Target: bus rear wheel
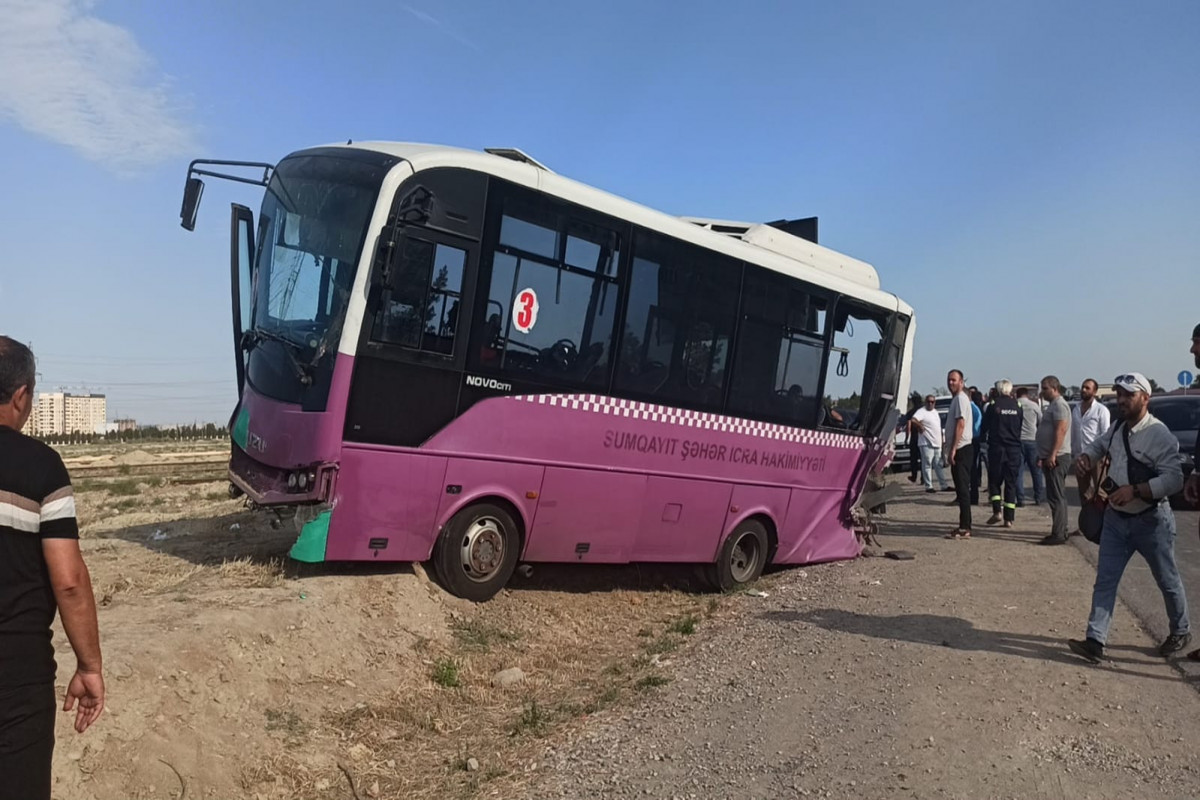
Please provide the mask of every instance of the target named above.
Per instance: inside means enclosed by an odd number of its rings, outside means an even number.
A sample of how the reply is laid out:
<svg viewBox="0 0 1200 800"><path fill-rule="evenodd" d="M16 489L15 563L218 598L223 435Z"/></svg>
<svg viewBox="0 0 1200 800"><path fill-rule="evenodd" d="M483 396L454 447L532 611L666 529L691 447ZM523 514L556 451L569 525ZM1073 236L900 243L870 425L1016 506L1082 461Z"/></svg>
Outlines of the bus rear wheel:
<svg viewBox="0 0 1200 800"><path fill-rule="evenodd" d="M517 525L508 511L497 505L489 503L477 503L463 509L454 515L442 530L434 547L433 560L436 573L446 590L459 597L477 602L489 600L506 585L516 567L520 538Z"/></svg>
<svg viewBox="0 0 1200 800"><path fill-rule="evenodd" d="M710 581L718 591L734 591L752 583L760 577L766 564L769 542L765 526L757 520L746 520L737 526L724 541L716 562L708 567Z"/></svg>

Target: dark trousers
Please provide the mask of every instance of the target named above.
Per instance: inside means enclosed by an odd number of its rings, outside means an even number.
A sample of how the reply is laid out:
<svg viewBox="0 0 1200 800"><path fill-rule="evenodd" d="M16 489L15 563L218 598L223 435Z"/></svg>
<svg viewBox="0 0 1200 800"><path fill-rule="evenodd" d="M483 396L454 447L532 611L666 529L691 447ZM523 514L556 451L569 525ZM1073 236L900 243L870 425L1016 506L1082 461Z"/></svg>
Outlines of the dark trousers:
<svg viewBox="0 0 1200 800"><path fill-rule="evenodd" d="M1071 459L1070 455L1059 455L1057 459L1057 466L1052 468L1044 461L1043 471L1045 476L1046 496L1050 508L1052 520L1052 536L1065 539L1068 534L1068 506L1065 487L1066 483L1066 476L1070 468Z"/></svg>
<svg viewBox="0 0 1200 800"><path fill-rule="evenodd" d="M966 530L971 530L971 503L970 498L971 476L974 466L974 446L969 444L960 448L956 451L952 468L952 477L956 493L957 503L959 507L959 529Z"/></svg>
<svg viewBox="0 0 1200 800"><path fill-rule="evenodd" d="M910 482L916 482L921 462L921 457L919 443L920 439L919 435L914 434L911 442L909 446L910 458Z"/></svg>
<svg viewBox="0 0 1200 800"><path fill-rule="evenodd" d="M49 800L51 789L51 767L54 744L54 732L56 701L53 683L15 688L0 688L0 800Z"/></svg>
<svg viewBox="0 0 1200 800"><path fill-rule="evenodd" d="M979 491L981 487L983 479L982 448L978 441L972 441L972 467L970 473L970 479L969 500L972 505L979 503Z"/></svg>
<svg viewBox="0 0 1200 800"><path fill-rule="evenodd" d="M1034 503L1040 503L1045 501L1044 473L1037 465L1037 447L1035 441L1022 441L1021 448L1023 459L1019 472L1017 484L1017 504L1024 504L1025 499L1024 482L1024 475L1027 470L1031 474L1034 493Z"/></svg>
<svg viewBox="0 0 1200 800"><path fill-rule="evenodd" d="M989 446L988 470L989 478L989 495L993 513L999 515L1003 507L1003 518L1007 521L1015 520L1016 498L1019 465L1023 459L1020 445L1002 446L993 442Z"/></svg>

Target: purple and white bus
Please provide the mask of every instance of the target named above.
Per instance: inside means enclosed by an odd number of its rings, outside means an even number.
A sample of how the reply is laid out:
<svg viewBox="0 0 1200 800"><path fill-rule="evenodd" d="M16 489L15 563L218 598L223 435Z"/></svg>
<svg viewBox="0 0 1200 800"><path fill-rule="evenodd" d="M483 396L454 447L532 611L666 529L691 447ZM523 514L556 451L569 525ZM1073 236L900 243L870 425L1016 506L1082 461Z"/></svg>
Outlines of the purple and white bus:
<svg viewBox="0 0 1200 800"><path fill-rule="evenodd" d="M233 205L231 251L233 323L240 399L232 418L231 491L259 507L294 511L300 531L291 557L305 561L431 561L442 585L458 596L482 602L504 587L519 562L687 562L705 565L715 586L728 590L755 580L767 564L799 564L855 557L861 551L851 514L871 469L886 456L900 401L908 392L914 324L912 307L881 289L873 267L815 244L815 219L752 224L669 216L559 176L516 149L477 152L439 146L373 142L302 150L276 163L196 161L189 169L182 225L193 228L204 175L266 186L260 213ZM213 172L212 166L260 168L261 179ZM838 409L836 397L859 399Z"/></svg>

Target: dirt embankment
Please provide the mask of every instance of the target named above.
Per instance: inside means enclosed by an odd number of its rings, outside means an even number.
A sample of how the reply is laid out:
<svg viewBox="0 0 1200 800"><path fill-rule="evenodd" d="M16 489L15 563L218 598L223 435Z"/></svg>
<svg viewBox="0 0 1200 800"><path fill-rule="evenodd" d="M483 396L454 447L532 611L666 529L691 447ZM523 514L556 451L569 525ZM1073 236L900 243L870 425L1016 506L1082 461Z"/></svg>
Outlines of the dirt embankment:
<svg viewBox="0 0 1200 800"><path fill-rule="evenodd" d="M284 559L295 534L239 509L216 476L176 478L132 473L78 482L84 545L98 595L110 694L109 713L83 737L60 719L54 797L71 800L186 797L324 800L354 796L403 798L790 797L1197 797L1200 779L1190 751L1200 700L1123 608L1119 610L1106 666L1088 667L1069 654L1061 642L1083 630L1093 572L1075 549L1034 547L1049 525L1040 509L1023 509L1013 530L977 527L974 541L946 542L955 514L943 498L911 490L890 506L883 542L917 552L913 562L870 559L778 573L761 582L768 597L695 595L687 569L544 567L480 607L449 598L408 566L301 567ZM59 632L61 684L74 664Z"/></svg>
<svg viewBox="0 0 1200 800"><path fill-rule="evenodd" d="M92 730L80 737L60 718L54 796L63 800L177 797L186 783L188 798L347 798L351 776L362 797L434 797L521 796L548 738L602 709L626 702L670 680L662 661L722 609L722 599L689 593L690 570L542 568L481 607L450 598L408 565L306 567L285 560L296 533L228 500L218 475L175 480L159 471L142 476L135 466L127 474L76 481L84 548L97 593L109 692L109 710ZM59 630L60 691L75 661Z"/></svg>

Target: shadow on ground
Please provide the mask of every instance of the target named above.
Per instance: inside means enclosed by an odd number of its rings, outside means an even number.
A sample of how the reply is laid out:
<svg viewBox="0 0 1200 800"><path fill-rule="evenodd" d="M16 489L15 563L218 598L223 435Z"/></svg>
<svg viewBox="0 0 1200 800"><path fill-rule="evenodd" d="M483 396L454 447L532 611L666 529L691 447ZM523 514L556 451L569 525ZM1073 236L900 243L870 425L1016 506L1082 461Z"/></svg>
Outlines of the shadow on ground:
<svg viewBox="0 0 1200 800"><path fill-rule="evenodd" d="M992 539L1035 544L1049 533L1049 518L1039 518L1034 524L1018 514L1016 527L1008 529L997 526L987 526L985 521L991 512L987 511L973 516L972 539ZM904 536L934 538L944 538L949 531L956 527L955 523L883 519L879 520L880 541L886 549L888 545L887 536ZM970 546L970 541L962 542L962 546ZM1029 530L1031 524L1037 525L1035 530Z"/></svg>
<svg viewBox="0 0 1200 800"><path fill-rule="evenodd" d="M613 591L639 591L643 592L674 591L701 594L713 591L700 565L648 564L606 565L596 564L538 564L532 566L532 574L527 578L517 573L510 582L507 589L517 591L550 591L574 593L595 593Z"/></svg>
<svg viewBox="0 0 1200 800"><path fill-rule="evenodd" d="M200 566L218 566L229 561L247 561L254 564L279 564L287 578L299 579L328 575L357 575L412 574L413 570L410 562L337 562L309 564L291 560L287 554L298 536L291 520L285 520L278 528L272 527L264 517L250 512L240 512L223 516L175 520L132 526L91 536L95 540L116 539L143 547L150 551L172 557Z"/></svg>
<svg viewBox="0 0 1200 800"><path fill-rule="evenodd" d="M257 564L281 564L286 577L297 579L330 575L364 575L413 574L411 562L337 562L306 564L289 559L288 552L298 536L293 522L286 518L278 528L273 528L266 517L248 511L211 518L184 519L132 526L91 536L94 540L113 539L122 540L161 554L202 566L217 566L227 561L245 560ZM615 565L579 564L534 564L529 575L515 574L508 584L508 590L583 593L619 591L675 591L701 593L712 591L699 565L643 564ZM431 577L435 574L430 563L424 566Z"/></svg>
<svg viewBox="0 0 1200 800"><path fill-rule="evenodd" d="M913 614L882 616L867 615L838 609L825 608L802 611L773 611L763 614L764 619L784 624L810 624L830 631L870 637L887 641L903 641L921 645L945 647L959 650L992 652L997 654L1079 665L1081 669L1093 666L1069 652L1065 640L1039 635L994 631L978 628L969 621L958 617L929 614ZM1158 674L1130 668L1145 666L1159 657L1153 651L1123 646L1109 648L1105 663L1096 668L1110 669L1124 674L1158 680L1177 681L1177 675L1169 673ZM1120 652L1122 656L1114 657L1113 652Z"/></svg>

